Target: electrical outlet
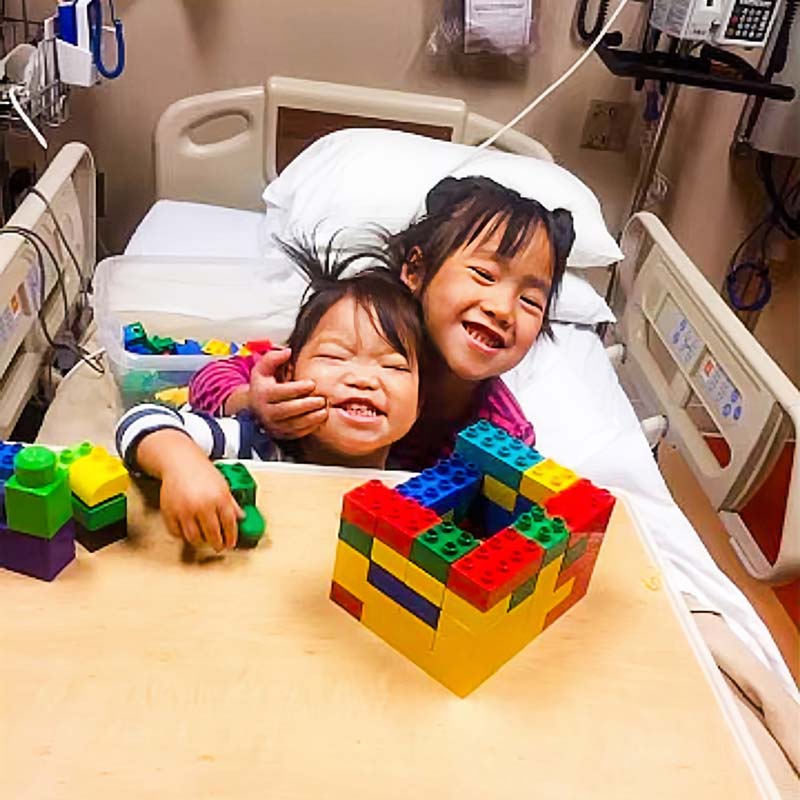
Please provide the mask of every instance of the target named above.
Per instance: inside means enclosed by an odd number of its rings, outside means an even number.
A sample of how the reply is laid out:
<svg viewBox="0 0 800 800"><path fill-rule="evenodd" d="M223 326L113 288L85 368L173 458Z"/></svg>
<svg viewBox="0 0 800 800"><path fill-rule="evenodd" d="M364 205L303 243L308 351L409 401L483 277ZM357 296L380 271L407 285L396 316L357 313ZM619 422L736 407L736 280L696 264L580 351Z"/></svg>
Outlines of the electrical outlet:
<svg viewBox="0 0 800 800"><path fill-rule="evenodd" d="M596 100L591 100L585 121L581 139L581 147L587 149L621 152L625 151L633 117L633 108L630 103Z"/></svg>

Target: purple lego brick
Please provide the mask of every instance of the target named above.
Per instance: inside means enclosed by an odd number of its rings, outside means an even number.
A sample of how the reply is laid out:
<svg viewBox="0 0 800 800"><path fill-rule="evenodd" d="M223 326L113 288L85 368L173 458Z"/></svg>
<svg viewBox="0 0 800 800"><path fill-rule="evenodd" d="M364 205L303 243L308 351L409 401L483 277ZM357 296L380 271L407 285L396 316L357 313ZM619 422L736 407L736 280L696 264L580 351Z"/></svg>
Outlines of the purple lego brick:
<svg viewBox="0 0 800 800"><path fill-rule="evenodd" d="M0 565L10 570L51 582L75 557L74 523L70 520L49 540L16 532L0 523Z"/></svg>

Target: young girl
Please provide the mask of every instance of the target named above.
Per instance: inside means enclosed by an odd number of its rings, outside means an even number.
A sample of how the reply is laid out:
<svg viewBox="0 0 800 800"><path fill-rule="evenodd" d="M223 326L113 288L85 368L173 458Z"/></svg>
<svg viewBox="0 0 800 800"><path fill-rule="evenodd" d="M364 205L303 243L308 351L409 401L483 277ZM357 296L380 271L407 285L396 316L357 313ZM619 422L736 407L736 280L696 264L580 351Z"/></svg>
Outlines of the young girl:
<svg viewBox="0 0 800 800"><path fill-rule="evenodd" d="M455 433L478 417L487 418L531 444L535 435L514 397L498 376L518 365L541 332L549 333L549 311L560 284L574 237L571 213L563 209L548 211L542 205L483 177L445 178L426 197L426 214L398 235L385 237L385 251L393 268L421 302L427 332L437 352L427 367L425 379L427 400L420 418L409 435L391 451L390 465L410 469L426 468L452 449ZM287 350L267 354L255 371L247 358L213 362L196 375L190 387L190 404L213 414L251 408L274 438L285 439L306 435L325 421L328 411L312 382L279 383L273 374L292 354Z"/></svg>
<svg viewBox="0 0 800 800"><path fill-rule="evenodd" d="M309 276L312 296L303 304L289 341L291 356L281 370L289 380L313 382L316 394L325 401L326 417L313 432L279 447L247 413L218 420L202 414L177 411L151 403L134 407L121 418L116 431L117 448L129 467L162 480L161 509L170 532L197 546L204 541L218 550L235 545L240 511L223 478L208 459L231 458L307 461L313 463L384 468L390 446L407 434L417 417L419 405L419 362L424 335L418 302L396 275L383 267L369 268L348 279L340 275L358 255L335 263L330 247L323 262L308 245L284 247Z"/></svg>

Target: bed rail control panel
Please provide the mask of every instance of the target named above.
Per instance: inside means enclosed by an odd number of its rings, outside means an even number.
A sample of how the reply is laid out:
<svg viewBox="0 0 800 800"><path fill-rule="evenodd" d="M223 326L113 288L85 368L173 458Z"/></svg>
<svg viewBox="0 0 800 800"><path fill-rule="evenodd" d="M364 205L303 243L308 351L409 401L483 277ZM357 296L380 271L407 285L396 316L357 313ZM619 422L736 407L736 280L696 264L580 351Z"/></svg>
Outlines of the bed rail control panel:
<svg viewBox="0 0 800 800"><path fill-rule="evenodd" d="M730 531L734 548L750 573L763 580L782 581L800 574L800 448L795 448L780 549L775 562L769 562L742 522L728 524L761 485L785 447L800 432L800 393L732 312L709 283L700 277L697 269L655 215L637 214L626 229L627 253L637 252L622 265L621 283L627 296L620 332L626 344L626 374L642 397L670 419L667 439L677 446ZM718 458L709 445L709 438L724 439L726 458Z"/></svg>
<svg viewBox="0 0 800 800"><path fill-rule="evenodd" d="M66 307L71 310L79 294L79 281L75 267L57 233L48 209L40 198L32 194L27 196L8 223L32 231L48 244L58 262L58 267L63 277L63 291L59 289L56 268L45 250L40 265L35 249L21 236L11 234L0 236L0 438L8 438L36 385L49 346L39 322L40 315L49 333L54 336L64 323ZM56 155L37 184L68 239L84 276L90 275L95 263L95 170L91 153L85 145L70 142Z"/></svg>

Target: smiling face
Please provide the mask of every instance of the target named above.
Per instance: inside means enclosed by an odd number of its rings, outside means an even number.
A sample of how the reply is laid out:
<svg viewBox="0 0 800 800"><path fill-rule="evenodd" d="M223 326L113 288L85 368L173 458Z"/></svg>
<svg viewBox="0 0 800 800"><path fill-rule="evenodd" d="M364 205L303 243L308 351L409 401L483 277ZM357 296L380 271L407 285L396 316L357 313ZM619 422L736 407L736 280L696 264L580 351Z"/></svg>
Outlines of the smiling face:
<svg viewBox="0 0 800 800"><path fill-rule="evenodd" d="M518 364L533 344L541 329L550 291L553 265L552 249L544 225L536 226L527 243L509 260L497 255L505 229L502 224L488 237L479 235L471 242L455 251L447 258L426 286L424 280L424 271L407 264L403 274L404 280L421 299L427 331L442 357L454 374L464 381L479 381L502 374Z"/></svg>
<svg viewBox="0 0 800 800"><path fill-rule="evenodd" d="M327 399L329 413L327 420L316 432L308 437L311 446L333 457L336 462L345 465L357 462L382 467L390 446L408 432L417 418L419 389L418 363L400 354L384 339L367 310L358 305L352 297L346 296L330 307L298 354L293 373L294 380L314 380L316 387L315 393Z"/></svg>

